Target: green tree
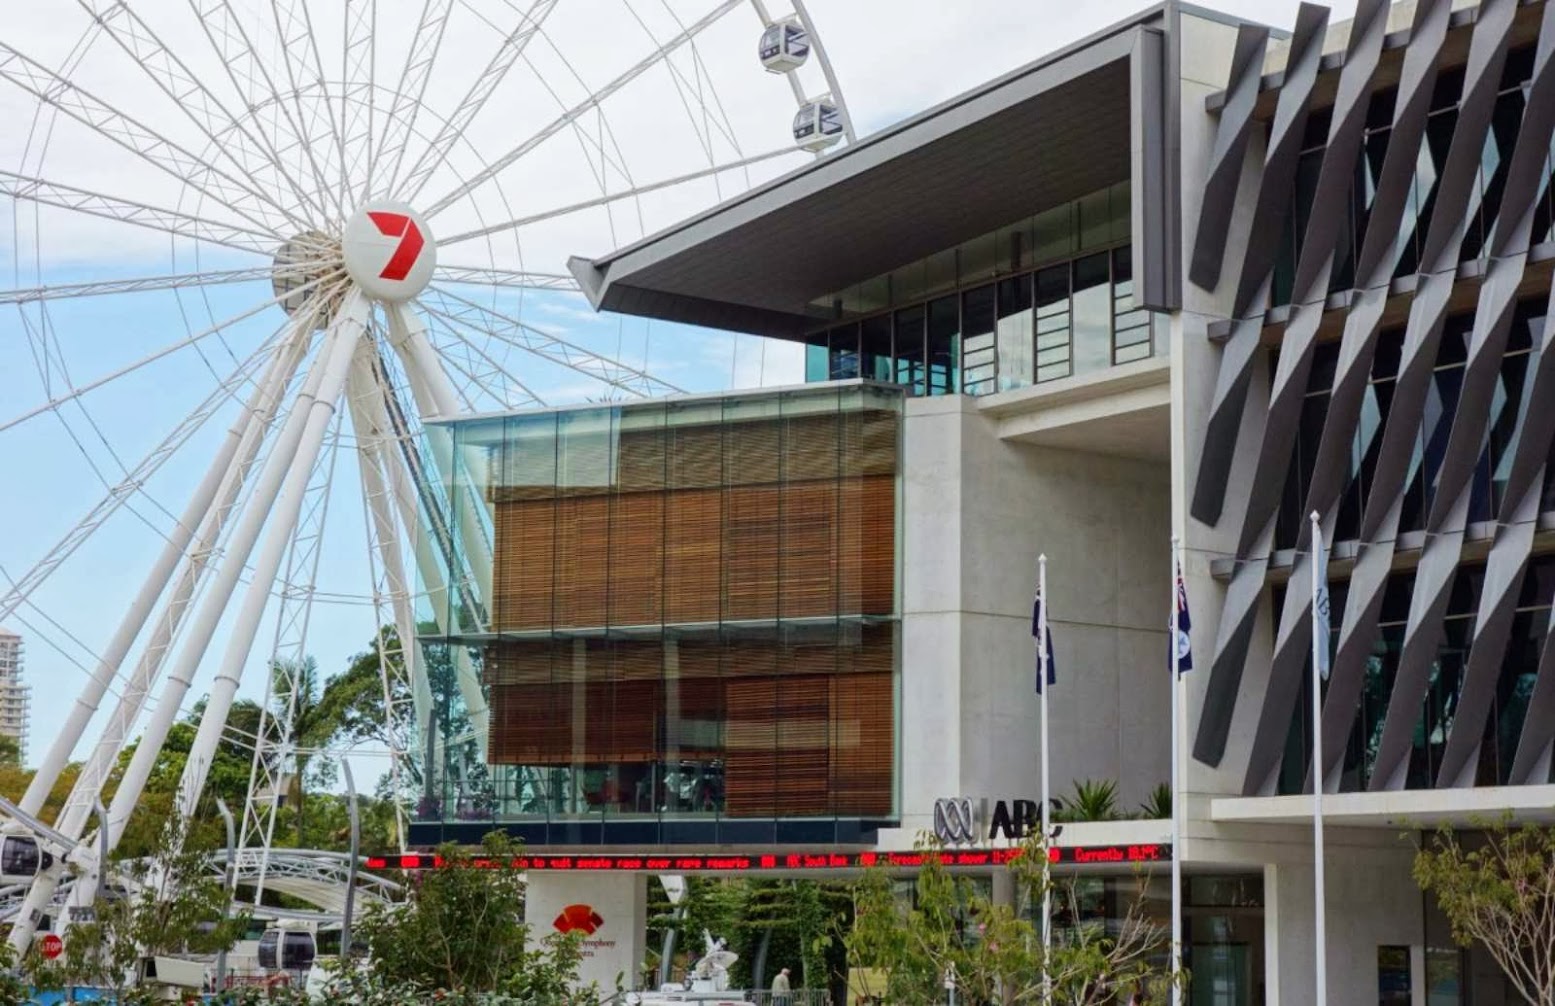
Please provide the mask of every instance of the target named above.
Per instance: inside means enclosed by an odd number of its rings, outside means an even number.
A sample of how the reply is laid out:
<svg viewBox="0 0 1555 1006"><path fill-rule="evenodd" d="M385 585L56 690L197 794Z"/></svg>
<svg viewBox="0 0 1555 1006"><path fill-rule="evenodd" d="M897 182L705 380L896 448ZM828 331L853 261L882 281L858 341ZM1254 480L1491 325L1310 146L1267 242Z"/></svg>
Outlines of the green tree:
<svg viewBox="0 0 1555 1006"><path fill-rule="evenodd" d="M1533 824L1516 826L1506 821L1484 826L1467 847L1458 833L1445 825L1418 848L1413 870L1418 885L1434 895L1451 926L1454 939L1465 948L1477 942L1485 946L1524 1001L1537 1006L1555 1006L1555 827Z"/></svg>
<svg viewBox="0 0 1555 1006"><path fill-rule="evenodd" d="M246 915L223 919L230 906L230 893L208 865L211 848L194 842L186 824L176 814L165 817L150 857L127 861L121 854L110 869L93 906L92 921L71 924L64 935L65 955L59 971L67 981L111 988L117 1001L123 1002L127 975L142 976L142 963L146 957L186 953L206 954L230 948L248 927Z"/></svg>
<svg viewBox="0 0 1555 1006"><path fill-rule="evenodd" d="M317 664L313 657L305 657L299 661L277 661L271 668L271 708L269 712L276 735L287 748L294 752L296 772L290 783L296 822L296 834L299 847L305 847L304 834L308 785L324 786L333 782L335 766L330 758L317 756L315 752L329 747L340 731L338 713L323 701Z"/></svg>
<svg viewBox="0 0 1555 1006"><path fill-rule="evenodd" d="M1112 1001L1119 991L1144 986L1163 992L1169 979L1150 963L1165 944L1165 934L1144 915L1142 898L1134 900L1121 920L1080 924L1055 934L1052 952L1044 957L1040 928L1009 905L996 904L968 877L945 868L936 842L925 840L918 846L923 862L916 879L904 892L883 865L867 871L853 886L854 924L842 937L850 966L866 978L868 994L902 1006L926 1006L944 1001L946 976L953 976L958 996L968 1002L1037 1003L1044 997L1044 962L1052 985L1053 1002L1070 1006L1095 1006ZM1047 857L1045 846L1032 838L1009 867L1014 875L1018 901L1040 906L1045 892L1074 901L1073 889L1052 884L1042 866Z"/></svg>
<svg viewBox="0 0 1555 1006"><path fill-rule="evenodd" d="M366 981L427 996L440 990L462 993L500 992L524 1001L565 1001L580 1004L598 999L598 990L573 991L581 958L581 935L550 933L534 949L525 949L528 928L524 922L524 885L521 872L513 863L520 848L503 832L487 835L478 858L452 844L439 850L446 866L425 874L404 904L369 906L359 926L359 934L371 948L374 962Z"/></svg>
<svg viewBox="0 0 1555 1006"><path fill-rule="evenodd" d="M331 741L353 744L373 744L388 747L404 747L410 739L397 731L401 725L390 723L384 711L386 699L379 650L380 641L391 665L391 674L396 692L392 697L396 705L409 701L408 687L402 674L403 659L396 629L384 626L379 638L369 643L367 649L353 656L345 671L329 679L319 702L321 719L329 725Z"/></svg>
<svg viewBox="0 0 1555 1006"><path fill-rule="evenodd" d="M153 854L160 844L162 828L175 807L175 800L205 706L202 698L185 719L173 724L116 848L128 858L141 858ZM246 799L251 769L253 739L258 729L259 705L251 700L239 700L233 705L212 762L191 829L191 839L197 845L214 847L222 841L223 829L215 810L215 799L221 797L236 813ZM138 745L138 741L125 748L103 794L105 800L110 800Z"/></svg>

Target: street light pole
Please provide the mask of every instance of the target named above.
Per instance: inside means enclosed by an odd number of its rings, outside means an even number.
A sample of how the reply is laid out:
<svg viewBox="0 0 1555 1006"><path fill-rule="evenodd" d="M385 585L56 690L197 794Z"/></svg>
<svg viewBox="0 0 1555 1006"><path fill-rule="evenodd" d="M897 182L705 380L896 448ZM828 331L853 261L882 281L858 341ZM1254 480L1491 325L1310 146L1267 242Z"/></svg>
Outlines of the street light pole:
<svg viewBox="0 0 1555 1006"><path fill-rule="evenodd" d="M357 795L349 761L343 758L341 764L347 791L350 837L347 883L343 913L341 940L341 955L343 963L349 963L351 951L351 937L356 881L359 862L359 845L360 833Z"/></svg>
<svg viewBox="0 0 1555 1006"><path fill-rule="evenodd" d="M222 798L217 797L215 802L218 810L224 821L226 836L226 842L224 872L224 886L226 897L222 904L222 924L228 920L231 900L234 894L234 877L235 833L233 816ZM216 987L214 991L219 994L225 988L227 967L227 951L224 942L217 952L215 983ZM104 813L104 824L107 819Z"/></svg>

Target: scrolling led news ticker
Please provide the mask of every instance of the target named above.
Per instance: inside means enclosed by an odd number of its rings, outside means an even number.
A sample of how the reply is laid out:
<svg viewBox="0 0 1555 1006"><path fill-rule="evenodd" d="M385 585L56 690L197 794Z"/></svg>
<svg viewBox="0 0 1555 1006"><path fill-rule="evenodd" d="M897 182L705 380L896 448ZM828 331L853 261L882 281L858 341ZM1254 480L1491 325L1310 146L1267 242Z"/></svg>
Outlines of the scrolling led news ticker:
<svg viewBox="0 0 1555 1006"><path fill-rule="evenodd" d="M522 870L592 872L729 872L854 870L880 866L905 869L919 868L931 856L937 856L946 867L972 868L1008 865L1020 855L1020 849L990 849L944 850L937 853L869 851L845 853L791 852L764 852L745 854L597 854L527 855L514 858L512 866ZM1170 844L1057 847L1050 850L1050 861L1056 864L1095 865L1146 864L1170 860ZM445 865L440 856L408 854L388 857L367 857L368 869L430 870ZM472 865L491 867L493 862L476 858Z"/></svg>

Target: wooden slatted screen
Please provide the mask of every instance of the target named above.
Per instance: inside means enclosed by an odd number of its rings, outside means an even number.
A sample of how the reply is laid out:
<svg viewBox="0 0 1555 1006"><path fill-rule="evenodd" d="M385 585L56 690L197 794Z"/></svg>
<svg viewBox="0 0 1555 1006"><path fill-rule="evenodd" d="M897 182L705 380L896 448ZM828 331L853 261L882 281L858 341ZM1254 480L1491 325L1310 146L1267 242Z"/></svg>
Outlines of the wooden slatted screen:
<svg viewBox="0 0 1555 1006"><path fill-rule="evenodd" d="M493 763L559 766L724 758L726 812L732 816L890 813L894 759L894 632L891 625L844 624L840 634L789 632L781 620L894 614L898 415L883 410L779 417L731 414L703 425L631 423L607 433L597 416L559 422L552 457L542 437L523 441L492 467L503 483L491 491L495 538L493 628L499 632L584 633L583 637L499 642L486 650L485 672L491 695L490 757ZM673 652L654 634L637 639L605 638L599 630L613 626L652 633L660 625L676 626Z"/></svg>

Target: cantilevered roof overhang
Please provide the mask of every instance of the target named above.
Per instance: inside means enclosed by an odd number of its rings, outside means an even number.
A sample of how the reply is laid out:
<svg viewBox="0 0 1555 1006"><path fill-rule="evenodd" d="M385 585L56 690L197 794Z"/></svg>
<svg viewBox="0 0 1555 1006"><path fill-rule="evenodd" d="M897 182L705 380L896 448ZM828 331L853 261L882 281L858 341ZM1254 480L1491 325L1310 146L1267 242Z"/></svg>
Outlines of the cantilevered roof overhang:
<svg viewBox="0 0 1555 1006"><path fill-rule="evenodd" d="M1132 178L1135 271L1144 301L1154 308L1176 306L1176 211L1166 116L1176 108L1174 47L1167 44L1176 9L1163 4L648 238L597 260L575 257L569 265L596 309L790 339L825 323L828 317L816 300L1118 181Z"/></svg>

